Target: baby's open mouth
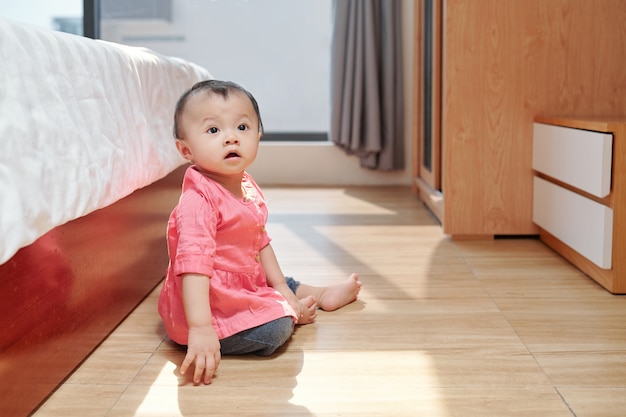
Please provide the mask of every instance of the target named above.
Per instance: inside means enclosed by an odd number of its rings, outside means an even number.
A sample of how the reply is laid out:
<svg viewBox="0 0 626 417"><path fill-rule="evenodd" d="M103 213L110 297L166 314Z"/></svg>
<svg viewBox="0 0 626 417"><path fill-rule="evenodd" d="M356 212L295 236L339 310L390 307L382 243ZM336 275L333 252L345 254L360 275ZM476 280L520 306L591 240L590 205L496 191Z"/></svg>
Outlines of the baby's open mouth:
<svg viewBox="0 0 626 417"><path fill-rule="evenodd" d="M238 157L241 156L237 153L235 152L231 152L226 155L226 159Z"/></svg>

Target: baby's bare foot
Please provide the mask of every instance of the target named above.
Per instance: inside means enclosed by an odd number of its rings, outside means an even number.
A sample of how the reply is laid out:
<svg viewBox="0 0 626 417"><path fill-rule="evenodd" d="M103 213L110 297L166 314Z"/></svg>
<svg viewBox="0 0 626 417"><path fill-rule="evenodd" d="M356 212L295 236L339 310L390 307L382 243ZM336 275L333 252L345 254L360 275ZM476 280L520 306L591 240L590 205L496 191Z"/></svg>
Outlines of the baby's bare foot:
<svg viewBox="0 0 626 417"><path fill-rule="evenodd" d="M363 284L358 279L358 274L352 274L347 280L342 283L327 287L319 294L318 306L325 311L334 311L356 300Z"/></svg>
<svg viewBox="0 0 626 417"><path fill-rule="evenodd" d="M311 295L299 300L303 307L303 313L298 320L298 324L307 324L312 323L315 321L317 314L317 309L318 305L314 296Z"/></svg>

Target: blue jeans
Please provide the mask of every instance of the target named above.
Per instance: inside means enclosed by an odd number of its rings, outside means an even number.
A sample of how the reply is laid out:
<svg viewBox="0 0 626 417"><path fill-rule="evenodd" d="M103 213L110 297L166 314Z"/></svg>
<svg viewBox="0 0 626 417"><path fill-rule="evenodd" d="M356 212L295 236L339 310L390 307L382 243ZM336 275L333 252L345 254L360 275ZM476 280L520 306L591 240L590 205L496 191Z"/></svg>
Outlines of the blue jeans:
<svg viewBox="0 0 626 417"><path fill-rule="evenodd" d="M294 323L292 317L286 316L253 328L245 330L220 340L221 349L220 350L222 355L238 355L252 353L262 356L268 356L272 354L281 346L289 340L293 333L294 329ZM290 277L286 277L287 284L294 294L299 286L299 282Z"/></svg>

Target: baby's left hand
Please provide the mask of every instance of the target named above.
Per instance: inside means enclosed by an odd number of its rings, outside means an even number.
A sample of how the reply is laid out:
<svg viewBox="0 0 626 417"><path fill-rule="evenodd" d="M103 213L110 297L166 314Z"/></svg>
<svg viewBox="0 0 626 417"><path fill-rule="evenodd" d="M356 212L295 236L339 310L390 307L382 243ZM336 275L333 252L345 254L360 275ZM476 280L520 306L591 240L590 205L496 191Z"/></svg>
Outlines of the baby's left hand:
<svg viewBox="0 0 626 417"><path fill-rule="evenodd" d="M311 295L299 300L299 308L296 308L296 312L299 314L299 318L297 324L306 324L313 323L317 316L317 301L314 296Z"/></svg>

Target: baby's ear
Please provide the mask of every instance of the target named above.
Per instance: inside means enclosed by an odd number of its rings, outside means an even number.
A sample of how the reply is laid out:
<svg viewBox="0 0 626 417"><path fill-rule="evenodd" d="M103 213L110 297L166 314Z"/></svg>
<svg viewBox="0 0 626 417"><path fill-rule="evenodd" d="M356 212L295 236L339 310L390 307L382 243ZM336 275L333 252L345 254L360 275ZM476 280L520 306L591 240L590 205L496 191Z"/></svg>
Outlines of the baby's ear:
<svg viewBox="0 0 626 417"><path fill-rule="evenodd" d="M181 139L176 139L176 144L177 150L178 150L182 157L190 161L192 157L192 154L190 149L188 145Z"/></svg>

